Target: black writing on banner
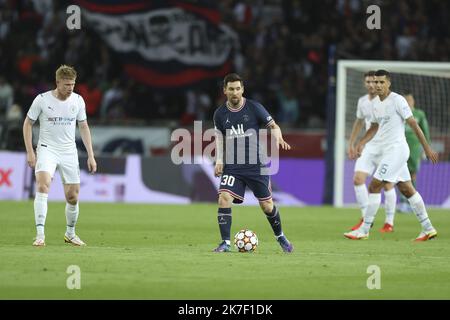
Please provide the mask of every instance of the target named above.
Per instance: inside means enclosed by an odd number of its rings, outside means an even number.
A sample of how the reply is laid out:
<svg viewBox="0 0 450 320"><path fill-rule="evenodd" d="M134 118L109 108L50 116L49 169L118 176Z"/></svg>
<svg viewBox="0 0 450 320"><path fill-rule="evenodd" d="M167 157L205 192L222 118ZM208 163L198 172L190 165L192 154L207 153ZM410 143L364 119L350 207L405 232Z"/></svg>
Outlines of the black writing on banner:
<svg viewBox="0 0 450 320"><path fill-rule="evenodd" d="M188 85L193 82L213 77L221 77L230 71L233 52L238 49L239 44L237 34L228 26L220 22L220 18L211 18L212 12L214 17L219 17L218 11L213 8L202 7L199 3L188 7L176 6L161 8L151 8L144 10L132 11L124 9L123 13L117 10L114 15L102 12L101 7L91 7L82 9L83 20L96 31L109 47L121 55L126 73L152 86L173 86Z"/></svg>

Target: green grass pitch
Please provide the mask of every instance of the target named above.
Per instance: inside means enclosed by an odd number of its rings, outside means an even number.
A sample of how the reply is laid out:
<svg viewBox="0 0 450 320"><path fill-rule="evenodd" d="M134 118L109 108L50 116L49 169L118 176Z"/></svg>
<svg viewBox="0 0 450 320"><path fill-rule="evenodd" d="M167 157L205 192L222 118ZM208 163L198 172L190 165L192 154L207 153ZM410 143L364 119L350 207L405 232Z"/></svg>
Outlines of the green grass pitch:
<svg viewBox="0 0 450 320"><path fill-rule="evenodd" d="M391 234L378 233L384 219L384 210L380 209L369 241L352 241L344 238L343 234L359 217L358 209L337 209L328 207L280 208L284 232L296 247L293 254L284 254L274 238L270 226L258 207L233 207L232 235L243 227L253 229L259 237L259 248L252 254L234 252L219 255L210 251L219 243L219 231L217 223L217 208L214 204L182 205L146 205L81 203L77 233L87 243L87 247L73 247L63 242L65 227L64 203L50 202L46 225L46 248L36 248L31 245L35 234L33 202L15 202L1 201L0 206L0 299L251 299L450 299L450 212L443 210L429 210L430 216L439 233L437 240L417 244L411 241L420 231L420 226L414 215L397 214L395 232ZM66 282L69 276L67 269L72 264L80 267L81 289L67 289ZM366 272L370 265L379 266L381 273L381 289L367 289L367 280L372 275Z"/></svg>

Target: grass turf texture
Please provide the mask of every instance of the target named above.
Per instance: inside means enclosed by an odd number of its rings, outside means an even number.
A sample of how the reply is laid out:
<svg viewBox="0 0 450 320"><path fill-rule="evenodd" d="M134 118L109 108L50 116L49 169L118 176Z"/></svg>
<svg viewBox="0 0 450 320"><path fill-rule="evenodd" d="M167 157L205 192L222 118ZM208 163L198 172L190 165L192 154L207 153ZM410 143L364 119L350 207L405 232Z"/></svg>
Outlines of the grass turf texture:
<svg viewBox="0 0 450 320"><path fill-rule="evenodd" d="M380 209L368 241L352 241L344 238L342 234L358 220L358 209L337 209L328 207L280 208L284 232L296 247L293 254L284 254L274 238L270 226L258 207L233 207L232 235L242 228L248 228L258 233L259 247L255 253L239 253L234 249L232 253L220 254L210 252L219 242L219 231L217 223L217 207L213 205L146 205L81 203L77 234L87 243L88 247L74 247L63 242L65 228L64 203L50 202L46 225L46 248L31 247L35 233L33 203L1 201L0 206L0 299L450 299L450 243L449 239L450 217L448 210L428 210L433 222L439 233L437 240L421 243L410 242L421 230L415 215L396 214L395 233L383 234L378 232L384 221L384 210ZM70 290L65 286L69 274L65 272L71 264L81 268L81 290ZM381 271L381 290L369 290L366 285L369 275L366 268L371 265L378 265Z"/></svg>

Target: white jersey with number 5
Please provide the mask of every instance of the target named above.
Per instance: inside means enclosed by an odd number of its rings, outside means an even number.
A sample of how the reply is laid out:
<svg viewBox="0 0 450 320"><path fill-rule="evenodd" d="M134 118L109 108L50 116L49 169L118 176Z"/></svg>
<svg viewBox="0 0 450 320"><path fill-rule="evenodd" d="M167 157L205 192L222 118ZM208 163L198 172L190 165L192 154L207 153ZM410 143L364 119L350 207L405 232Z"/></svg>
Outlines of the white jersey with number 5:
<svg viewBox="0 0 450 320"><path fill-rule="evenodd" d="M27 114L31 120L36 121L38 118L40 123L39 140L39 145L43 144L54 150L63 152L66 151L76 150L75 137L76 121L83 121L87 119L85 108L85 103L83 99L80 95L73 93L64 101L57 99L52 93L52 91L48 91L38 95L34 100Z"/></svg>
<svg viewBox="0 0 450 320"><path fill-rule="evenodd" d="M413 116L410 108L404 97L392 91L382 102L377 96L374 100L372 119L371 121L379 124L378 133L383 142L381 158L373 177L381 181L386 181L396 183L400 181L410 181L411 177L407 166L407 162L410 152L405 136L405 120Z"/></svg>
<svg viewBox="0 0 450 320"><path fill-rule="evenodd" d="M413 116L412 112L405 98L397 93L391 92L382 102L378 96L373 99L372 117L371 122L375 122L379 124L377 135L378 135L384 146L401 143L402 144L407 144L405 136L405 120Z"/></svg>

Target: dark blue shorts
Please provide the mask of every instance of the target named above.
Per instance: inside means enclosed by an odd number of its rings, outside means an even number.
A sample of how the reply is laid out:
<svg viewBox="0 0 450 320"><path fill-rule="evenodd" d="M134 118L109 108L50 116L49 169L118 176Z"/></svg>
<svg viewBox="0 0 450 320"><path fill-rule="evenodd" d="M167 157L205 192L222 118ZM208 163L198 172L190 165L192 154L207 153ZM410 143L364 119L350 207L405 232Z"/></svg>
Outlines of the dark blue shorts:
<svg viewBox="0 0 450 320"><path fill-rule="evenodd" d="M222 174L218 192L218 193L227 192L232 195L234 199L233 202L238 204L243 202L244 200L246 185L252 191L254 195L259 201L264 201L272 199L271 184L270 176L266 175L252 174L247 175L231 173L227 173L226 171Z"/></svg>

